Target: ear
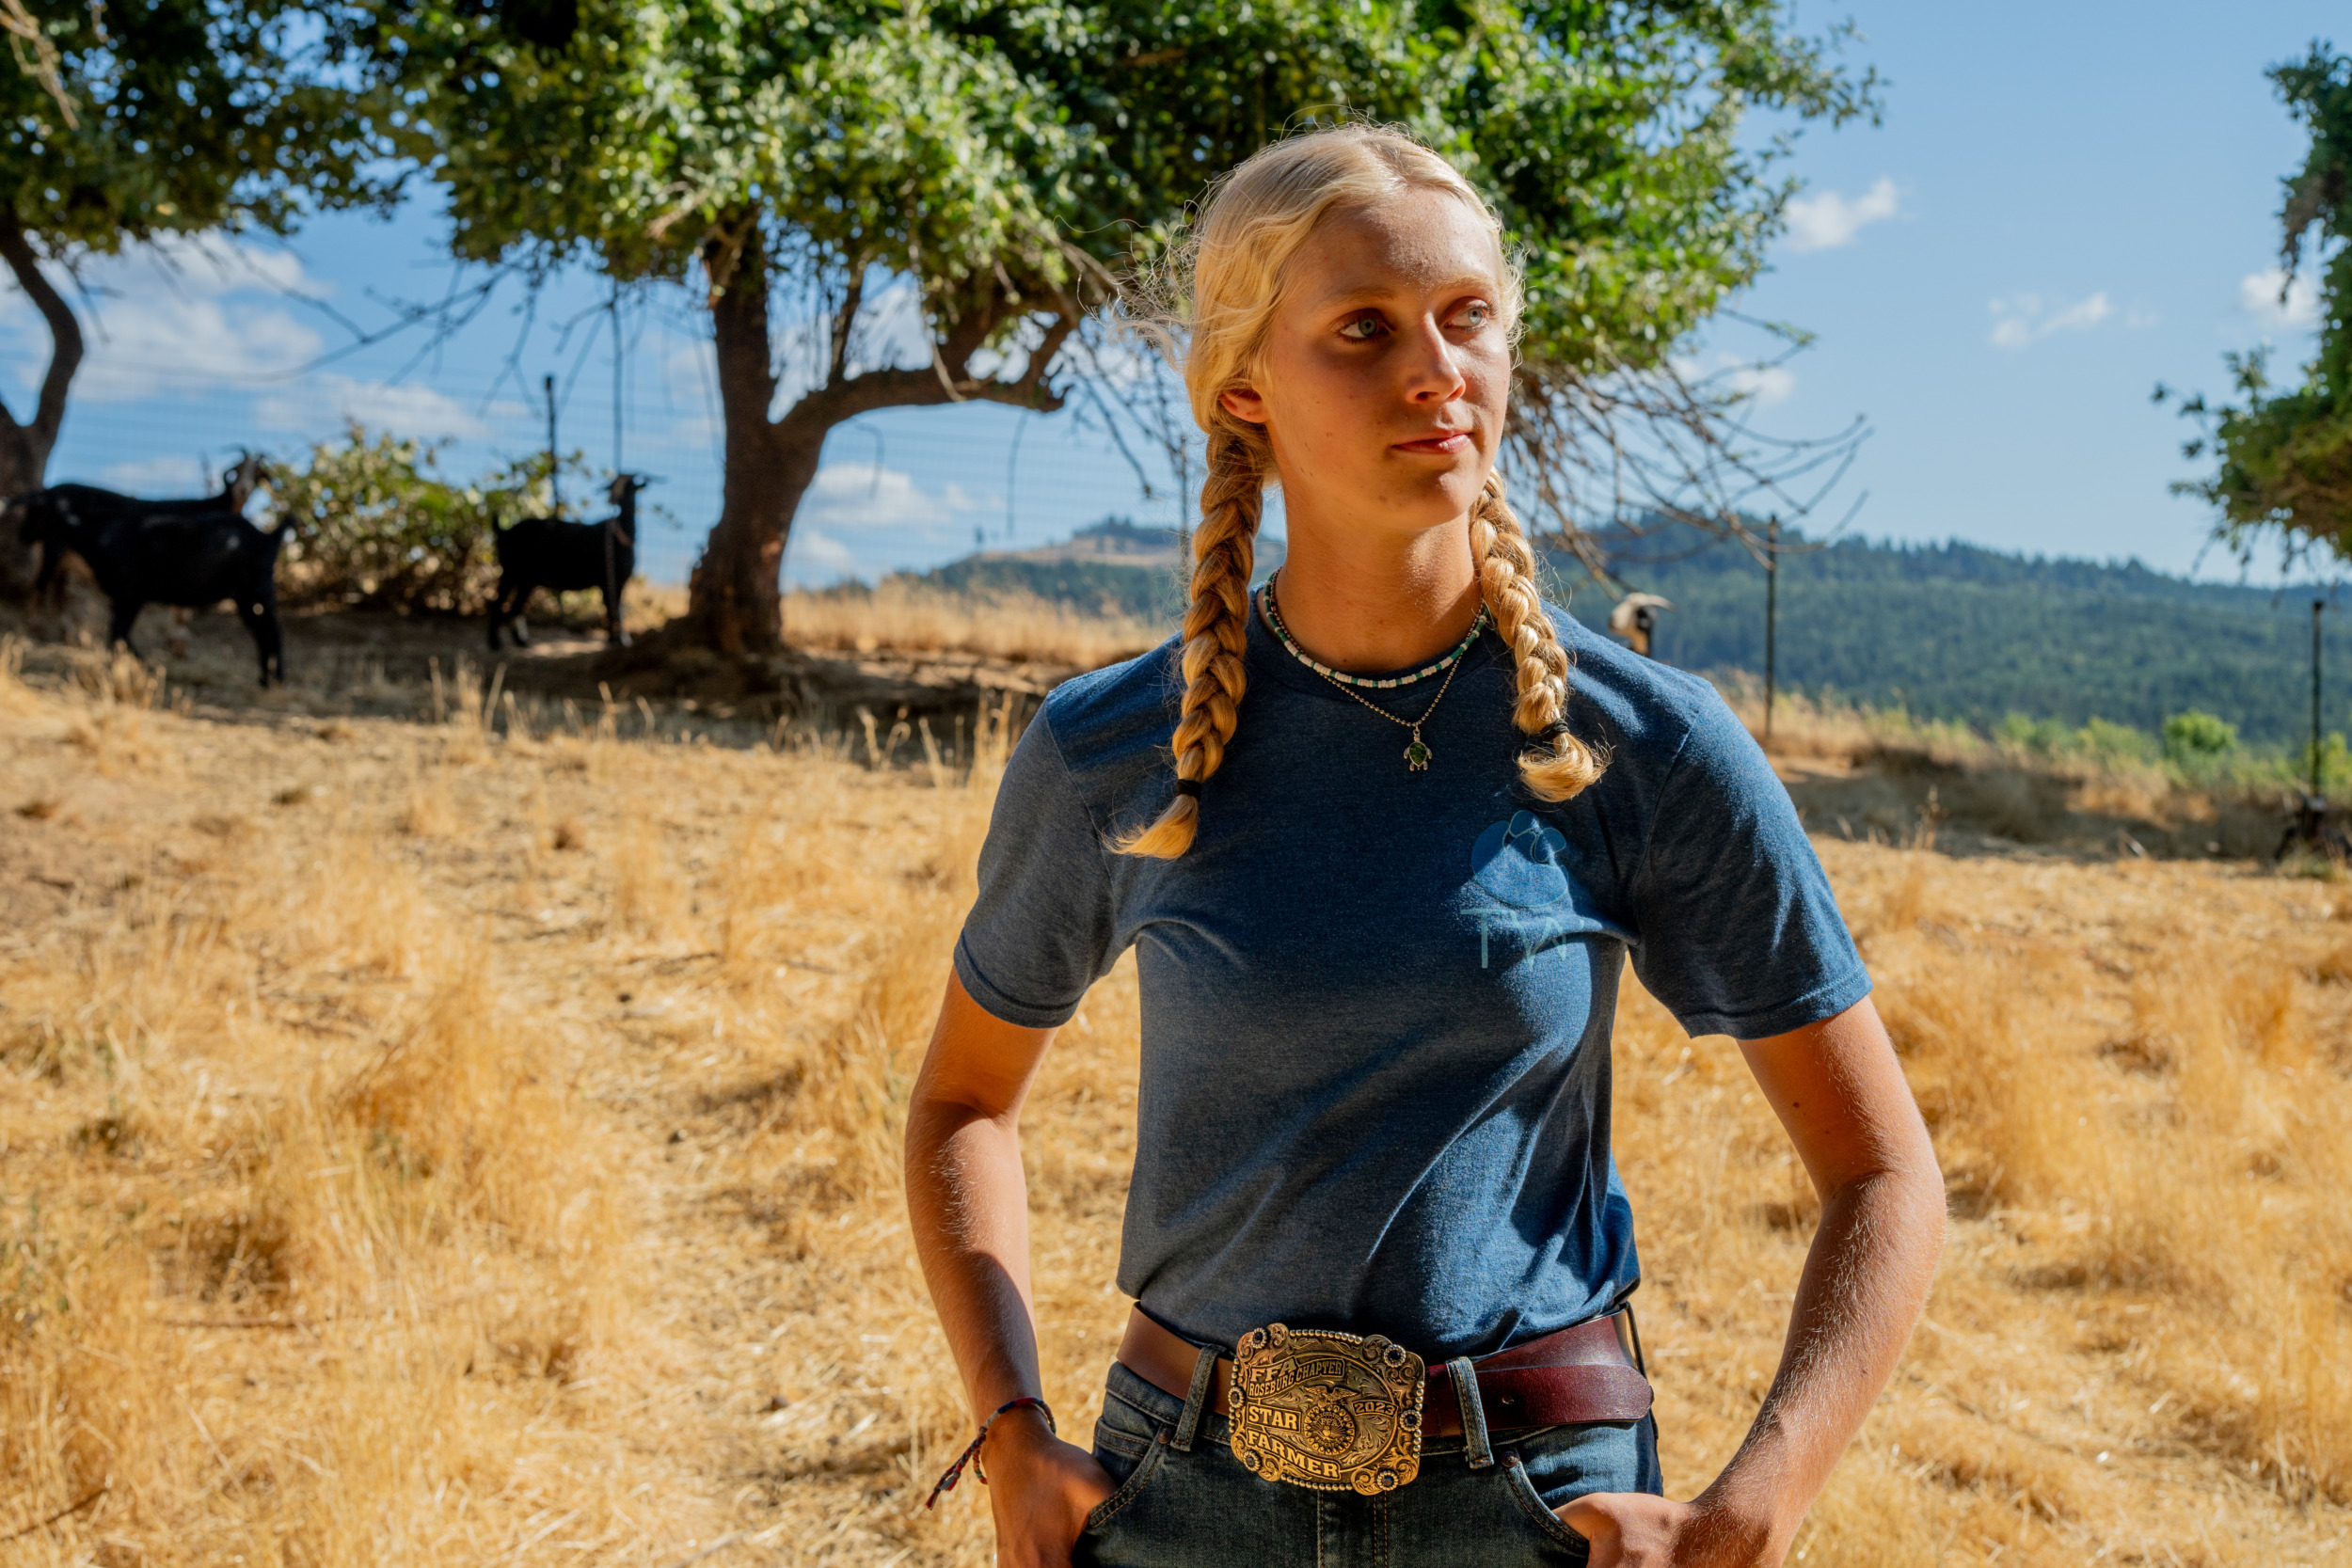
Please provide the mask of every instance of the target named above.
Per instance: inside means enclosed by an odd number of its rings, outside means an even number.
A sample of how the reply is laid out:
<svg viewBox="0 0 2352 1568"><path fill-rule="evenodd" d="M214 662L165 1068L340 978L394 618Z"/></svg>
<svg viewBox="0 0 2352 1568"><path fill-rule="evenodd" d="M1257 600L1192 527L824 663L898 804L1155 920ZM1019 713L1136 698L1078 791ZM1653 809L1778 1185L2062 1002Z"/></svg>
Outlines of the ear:
<svg viewBox="0 0 2352 1568"><path fill-rule="evenodd" d="M1248 423L1263 425L1268 423L1268 415L1263 397L1253 388L1244 386L1229 388L1219 394L1219 404L1231 415Z"/></svg>

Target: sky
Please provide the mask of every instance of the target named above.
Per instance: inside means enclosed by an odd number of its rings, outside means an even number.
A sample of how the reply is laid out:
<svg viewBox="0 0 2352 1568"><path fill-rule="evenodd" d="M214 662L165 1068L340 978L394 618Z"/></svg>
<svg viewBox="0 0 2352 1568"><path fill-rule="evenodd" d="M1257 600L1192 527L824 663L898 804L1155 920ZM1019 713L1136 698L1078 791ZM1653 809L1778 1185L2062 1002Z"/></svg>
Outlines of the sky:
<svg viewBox="0 0 2352 1568"><path fill-rule="evenodd" d="M1844 56L1884 78L1883 124L1805 129L1788 169L1805 182L1766 277L1734 304L1741 314L1804 327L1813 345L1761 379L1755 423L1780 436L1824 436L1861 417L1872 434L1822 514L1869 537L1925 542L1955 538L2027 553L2137 560L2169 571L2235 579L2242 567L2210 544L2207 509L2167 489L2198 469L2178 451L2188 428L2151 389L2227 390L2221 355L2269 341L2286 368L2309 356L2312 309L2307 292L2278 301L2278 182L2300 161L2304 143L2262 73L2340 27L2342 8L2273 0L2223 9L2175 3L1940 7L1871 2L1799 10L1808 29L1850 16L1861 31ZM602 285L585 274L561 277L534 299L511 282L439 341L414 327L368 342L411 306L460 296L482 279L447 262L437 205L427 191L389 222L350 214L318 218L291 242L214 238L84 268L91 349L51 475L160 494L190 493L245 445L294 457L350 420L440 441L443 470L465 479L545 444L544 375L559 378L559 442L598 471L619 464L659 475L644 570L679 582L718 508L719 440L705 316L682 289L627 294L614 317ZM1047 416L964 406L871 415L835 432L794 530L786 573L806 585L934 564L985 546L1040 544L1107 515L1178 523L1179 497L1146 452L1124 453L1084 409ZM0 396L24 410L46 352L37 316L12 290L0 294ZM1702 367L1754 352L1755 334L1728 325L1687 346Z"/></svg>
<svg viewBox="0 0 2352 1568"><path fill-rule="evenodd" d="M1851 13L1866 37L1850 51L1885 76L1883 126L1805 134L1793 167L1807 181L1769 275L1740 308L1818 334L1762 418L1790 434L1820 434L1862 414L1874 430L1848 482L1867 497L1856 529L1905 540L1959 538L2018 552L2139 559L2163 570L2235 578L2237 563L2208 545L2209 509L2167 488L2200 470L2179 453L2190 426L2149 396L2156 385L2227 393L2222 352L2272 341L2280 369L2309 358L2314 304L2307 290L2278 303L2279 182L2304 156L2304 135L2273 96L2264 69L2302 53L2315 36L2352 46L2352 17L2342 7L2262 0L2236 8L2156 4L1805 7L1804 24Z"/></svg>

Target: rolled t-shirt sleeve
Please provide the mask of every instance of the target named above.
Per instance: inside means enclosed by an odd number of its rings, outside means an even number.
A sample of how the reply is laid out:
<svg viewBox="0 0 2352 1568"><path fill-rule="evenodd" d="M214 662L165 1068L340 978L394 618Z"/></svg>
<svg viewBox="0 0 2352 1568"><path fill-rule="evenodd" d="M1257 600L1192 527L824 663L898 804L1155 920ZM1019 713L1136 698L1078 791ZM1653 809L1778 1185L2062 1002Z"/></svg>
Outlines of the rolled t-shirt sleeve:
<svg viewBox="0 0 2352 1568"><path fill-rule="evenodd" d="M1038 716L1017 743L998 792L978 864L978 893L955 948L954 968L969 996L991 1015L1023 1027L1055 1028L1072 1017L1089 988L1117 958L1109 852L1076 790L1044 713Z"/></svg>
<svg viewBox="0 0 2352 1568"><path fill-rule="evenodd" d="M1726 1034L1744 1040L1767 1037L1833 1017L1867 996L1871 983L1788 793L1756 743L1719 698L1709 690L1698 702L1694 721L1663 783L1644 859L1630 889L1639 935L1632 960L1642 982L1692 1035Z"/></svg>

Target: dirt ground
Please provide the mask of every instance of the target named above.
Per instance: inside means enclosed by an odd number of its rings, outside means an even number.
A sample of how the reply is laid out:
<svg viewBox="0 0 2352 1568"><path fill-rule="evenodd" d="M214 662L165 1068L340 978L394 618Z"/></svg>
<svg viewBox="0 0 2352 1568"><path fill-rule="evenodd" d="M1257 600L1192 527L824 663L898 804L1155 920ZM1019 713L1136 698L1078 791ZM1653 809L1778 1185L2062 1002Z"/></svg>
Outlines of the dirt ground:
<svg viewBox="0 0 2352 1568"><path fill-rule="evenodd" d="M954 731L982 702L1009 693L1030 705L1076 667L1049 660L983 656L953 649L792 652L742 665L694 653L644 657L607 647L593 595L574 594L552 615L545 597L529 624L531 645L489 649L483 619L350 610L291 611L284 618L288 682L262 689L253 642L226 609L189 613L150 606L134 627L133 641L182 712L219 721L270 724L286 719L443 718L456 681L470 675L494 698L488 722L502 728L509 694L527 722L540 729L583 712L609 714L633 734L690 735L734 747L774 741L787 733L863 735L868 716L883 751L921 754L921 725L933 725L935 746L950 748ZM0 605L0 634L24 641L24 672L36 682L65 680L96 650L103 617L87 594L62 615ZM625 618L640 638L683 609L681 590L633 582Z"/></svg>

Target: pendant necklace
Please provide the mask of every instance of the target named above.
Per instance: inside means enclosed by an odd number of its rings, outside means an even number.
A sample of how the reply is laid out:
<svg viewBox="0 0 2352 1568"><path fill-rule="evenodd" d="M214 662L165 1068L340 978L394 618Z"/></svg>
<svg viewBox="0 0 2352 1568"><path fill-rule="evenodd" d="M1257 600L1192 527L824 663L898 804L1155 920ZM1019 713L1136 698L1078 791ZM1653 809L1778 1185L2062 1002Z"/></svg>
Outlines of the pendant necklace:
<svg viewBox="0 0 2352 1568"><path fill-rule="evenodd" d="M1461 660L1486 624L1487 613L1484 605L1461 641L1442 658L1410 673L1392 677L1366 678L1337 671L1310 657L1294 640L1279 616L1272 577L1261 591L1261 606L1266 624L1288 653L1345 695L1376 715L1410 731L1410 739L1403 754L1410 771L1427 771L1433 754L1421 731L1444 698ZM1409 720L1392 714L1363 697L1356 688L1385 689L1414 684L1440 673L1445 677L1435 698L1418 719Z"/></svg>

